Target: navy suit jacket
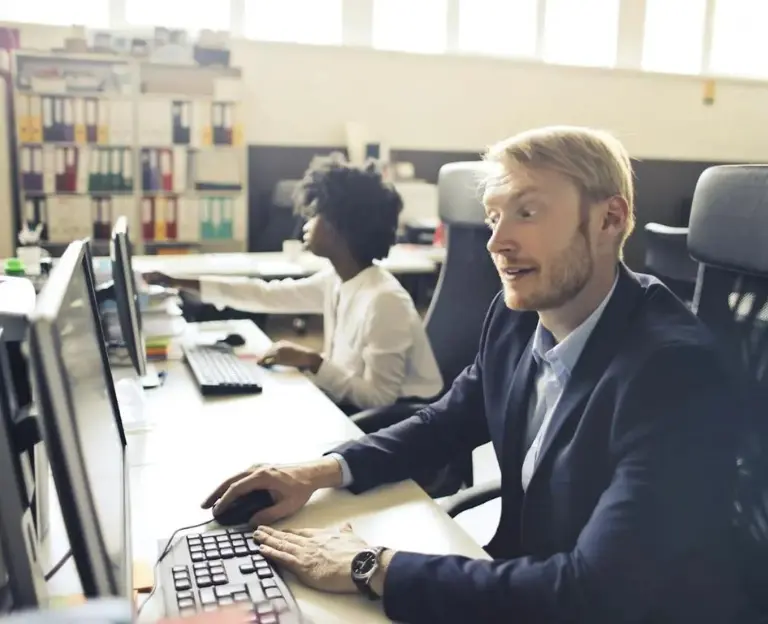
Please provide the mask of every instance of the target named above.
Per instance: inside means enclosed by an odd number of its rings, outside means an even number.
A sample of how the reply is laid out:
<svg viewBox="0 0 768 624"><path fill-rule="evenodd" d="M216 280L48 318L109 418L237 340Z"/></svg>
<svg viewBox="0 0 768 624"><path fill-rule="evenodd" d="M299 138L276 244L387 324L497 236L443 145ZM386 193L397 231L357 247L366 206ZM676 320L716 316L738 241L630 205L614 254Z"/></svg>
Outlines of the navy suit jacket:
<svg viewBox="0 0 768 624"><path fill-rule="evenodd" d="M546 433L535 472L525 494L521 488L522 439L535 369L531 350L538 314L509 310L498 295L487 314L476 360L456 379L446 396L407 420L336 449L350 465L355 493L386 483L429 474L452 459L491 440L502 471L502 510L499 528L487 548L494 560L400 552L393 557L385 580L384 611L393 620L407 622L479 622L619 624L724 624L736 621L740 600L732 559L728 523L735 472L735 444L743 413L733 374L708 331L666 287L652 277L631 273L622 263L616 288L575 366Z"/></svg>

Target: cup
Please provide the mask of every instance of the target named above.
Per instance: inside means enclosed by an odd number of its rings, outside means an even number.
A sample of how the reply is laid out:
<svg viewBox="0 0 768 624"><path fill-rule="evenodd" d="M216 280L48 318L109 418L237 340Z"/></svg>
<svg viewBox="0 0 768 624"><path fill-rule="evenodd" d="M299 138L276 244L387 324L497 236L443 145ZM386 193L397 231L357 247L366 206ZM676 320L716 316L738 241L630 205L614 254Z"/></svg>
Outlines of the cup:
<svg viewBox="0 0 768 624"><path fill-rule="evenodd" d="M303 242L299 240L291 239L283 241L282 247L283 252L287 260L293 262L298 261L301 256L303 249Z"/></svg>

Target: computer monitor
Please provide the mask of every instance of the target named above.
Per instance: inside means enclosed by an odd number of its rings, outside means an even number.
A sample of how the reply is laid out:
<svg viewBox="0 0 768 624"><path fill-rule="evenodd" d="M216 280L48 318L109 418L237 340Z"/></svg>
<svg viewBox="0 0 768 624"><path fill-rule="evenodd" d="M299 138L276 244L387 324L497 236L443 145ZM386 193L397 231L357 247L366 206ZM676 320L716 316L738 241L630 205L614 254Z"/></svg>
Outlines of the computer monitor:
<svg viewBox="0 0 768 624"><path fill-rule="evenodd" d="M136 285L132 268L128 222L126 216L120 216L115 223L110 240L110 250L115 301L122 337L136 372L141 377L145 377L147 373L146 351L142 331L140 310Z"/></svg>
<svg viewBox="0 0 768 624"><path fill-rule="evenodd" d="M84 594L88 597L130 596L132 582L128 478L126 442L98 318L88 244L82 240L70 244L53 270L38 297L36 308L30 318L29 347L34 393L40 414L44 443L49 457L62 514Z"/></svg>
<svg viewBox="0 0 768 624"><path fill-rule="evenodd" d="M7 351L8 341L3 340L3 328L0 326L0 613L11 609L43 607L47 605L47 593L39 556L37 535L35 530L31 507L26 503L26 489L22 472L21 455L27 449L19 449L14 415L17 410L14 386L11 382L11 369Z"/></svg>

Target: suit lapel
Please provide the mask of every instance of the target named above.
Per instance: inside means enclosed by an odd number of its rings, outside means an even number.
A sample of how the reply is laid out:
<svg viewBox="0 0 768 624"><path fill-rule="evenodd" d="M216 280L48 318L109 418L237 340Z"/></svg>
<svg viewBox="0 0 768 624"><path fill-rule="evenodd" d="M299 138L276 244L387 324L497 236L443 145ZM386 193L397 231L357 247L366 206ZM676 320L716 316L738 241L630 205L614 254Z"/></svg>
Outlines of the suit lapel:
<svg viewBox="0 0 768 624"><path fill-rule="evenodd" d="M600 319L589 337L560 398L545 434L532 480L535 480L538 467L544 462L559 433L570 419L580 417L589 396L597 381L602 377L624 336L626 328L637 309L643 291L635 278L624 265L620 264L618 281L611 299L606 306Z"/></svg>

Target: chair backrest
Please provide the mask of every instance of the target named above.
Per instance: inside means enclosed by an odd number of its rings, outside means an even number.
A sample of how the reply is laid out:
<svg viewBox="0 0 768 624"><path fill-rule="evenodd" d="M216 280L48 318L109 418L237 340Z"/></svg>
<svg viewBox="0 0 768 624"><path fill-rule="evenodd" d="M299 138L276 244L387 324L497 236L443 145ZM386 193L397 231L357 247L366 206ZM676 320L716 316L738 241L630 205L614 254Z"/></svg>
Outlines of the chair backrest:
<svg viewBox="0 0 768 624"><path fill-rule="evenodd" d="M763 611L768 612L768 533L768 166L752 165L730 165L708 168L700 177L694 194L687 245L691 255L700 264L692 308L697 315L716 332L734 359L734 364L742 368L747 414L746 433L738 461L738 485L734 503L734 523L737 530L737 543L743 566L745 583L754 603Z"/></svg>
<svg viewBox="0 0 768 624"><path fill-rule="evenodd" d="M687 302L691 300L697 275L698 263L691 258L687 246L688 227L674 227L652 222L645 225L644 231L645 237L645 264L646 270L661 279L678 297Z"/></svg>
<svg viewBox="0 0 768 624"><path fill-rule="evenodd" d="M445 230L446 255L434 294L425 318L426 330L447 388L464 368L472 363L478 351L480 331L491 301L501 288L499 277L486 248L490 233L485 223L485 214L481 199L483 181L491 172L490 165L481 161L448 163L440 169L438 179L438 211Z"/></svg>

